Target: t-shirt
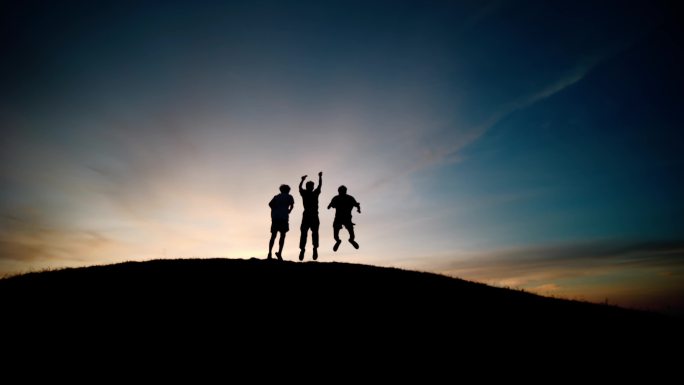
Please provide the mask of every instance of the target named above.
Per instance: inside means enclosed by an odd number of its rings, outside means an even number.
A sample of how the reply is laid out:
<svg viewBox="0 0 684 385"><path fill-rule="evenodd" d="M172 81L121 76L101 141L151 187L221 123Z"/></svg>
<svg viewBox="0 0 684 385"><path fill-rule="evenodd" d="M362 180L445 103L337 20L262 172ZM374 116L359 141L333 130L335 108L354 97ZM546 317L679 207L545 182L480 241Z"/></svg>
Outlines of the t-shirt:
<svg viewBox="0 0 684 385"><path fill-rule="evenodd" d="M320 188L311 191L300 189L300 194L302 198L304 209L304 214L313 215L318 214L318 199L321 192Z"/></svg>
<svg viewBox="0 0 684 385"><path fill-rule="evenodd" d="M347 195L336 195L332 200L330 206L336 209L335 218L339 220L351 220L352 216L352 209L358 204L354 197Z"/></svg>
<svg viewBox="0 0 684 385"><path fill-rule="evenodd" d="M289 216L289 206L294 204L294 198L289 194L282 193L273 197L269 204L271 208L271 216L272 220L288 220Z"/></svg>

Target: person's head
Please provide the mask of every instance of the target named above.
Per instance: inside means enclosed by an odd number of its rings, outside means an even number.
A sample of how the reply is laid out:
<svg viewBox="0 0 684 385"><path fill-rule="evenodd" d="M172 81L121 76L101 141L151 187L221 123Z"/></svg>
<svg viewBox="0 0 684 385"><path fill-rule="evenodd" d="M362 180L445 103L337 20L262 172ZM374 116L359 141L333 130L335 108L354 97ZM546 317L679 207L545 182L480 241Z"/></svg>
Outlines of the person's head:
<svg viewBox="0 0 684 385"><path fill-rule="evenodd" d="M288 185L284 184L280 186L279 189L282 192L280 193L286 194L290 192L290 187Z"/></svg>
<svg viewBox="0 0 684 385"><path fill-rule="evenodd" d="M306 184L306 190L308 191L312 191L314 188L314 182L312 181L308 181Z"/></svg>
<svg viewBox="0 0 684 385"><path fill-rule="evenodd" d="M341 196L342 195L346 195L347 189L344 185L343 185L338 188L338 191Z"/></svg>

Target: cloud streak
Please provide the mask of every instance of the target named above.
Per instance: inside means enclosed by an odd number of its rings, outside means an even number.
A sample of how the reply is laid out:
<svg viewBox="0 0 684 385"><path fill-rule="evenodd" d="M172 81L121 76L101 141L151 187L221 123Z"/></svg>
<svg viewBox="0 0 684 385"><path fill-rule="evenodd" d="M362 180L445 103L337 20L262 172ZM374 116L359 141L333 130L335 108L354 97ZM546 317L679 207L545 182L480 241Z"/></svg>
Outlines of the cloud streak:
<svg viewBox="0 0 684 385"><path fill-rule="evenodd" d="M557 294L567 297L578 297L598 301L610 296L623 304L643 307L684 306L681 299L665 304L657 298L665 292L684 294L684 240L641 242L619 241L600 241L518 247L459 254L440 258L443 262L437 262L436 270L442 273L492 284L526 289L545 294Z"/></svg>
<svg viewBox="0 0 684 385"><path fill-rule="evenodd" d="M462 125L457 122L453 122L446 124L451 128L440 134L435 133L438 127L416 129L416 131L439 136L438 144L430 146L415 141L411 154L403 154L415 160L410 164L396 163L402 167L396 169L391 173L377 180L369 186L369 190L380 188L395 180L407 177L428 167L440 164L449 164L462 161L461 151L475 142L503 120L512 114L530 107L561 92L579 82L595 67L611 55L607 54L587 58L558 78L531 92L527 93L499 106L481 123L473 126Z"/></svg>
<svg viewBox="0 0 684 385"><path fill-rule="evenodd" d="M644 265L653 266L684 266L684 241L652 242L602 241L580 243L513 248L477 253L468 258L452 261L446 270L479 271L479 267L490 263L492 267L486 270L487 278L505 277L525 272L550 271L553 266L576 267L580 275L583 268L594 265L599 267L615 265L640 266Z"/></svg>
<svg viewBox="0 0 684 385"><path fill-rule="evenodd" d="M482 123L469 129L465 130L463 134L449 142L446 146L439 148L435 151L430 153L419 166L425 166L442 162L450 162L458 158L458 152L481 137L488 131L507 117L516 112L530 107L541 101L561 92L571 86L581 81L603 58L595 58L581 63L561 77L530 93L520 96L513 100L501 106L494 112Z"/></svg>

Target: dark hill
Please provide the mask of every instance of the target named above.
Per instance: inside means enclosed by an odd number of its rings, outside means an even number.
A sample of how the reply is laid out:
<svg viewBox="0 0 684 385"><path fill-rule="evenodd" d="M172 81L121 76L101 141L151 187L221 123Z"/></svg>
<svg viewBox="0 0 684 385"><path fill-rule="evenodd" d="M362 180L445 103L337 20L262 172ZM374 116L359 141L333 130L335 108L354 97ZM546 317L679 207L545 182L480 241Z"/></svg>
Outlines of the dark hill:
<svg viewBox="0 0 684 385"><path fill-rule="evenodd" d="M189 259L185 260L159 260L32 273L0 280L0 297L3 303L5 331L31 324L80 335L100 335L103 331L155 338L245 341L262 344L266 341L288 341L283 343L301 345L303 340L325 341L324 350L348 347L407 353L421 356L422 349L463 349L464 345L494 350L520 348L541 352L551 349L568 353L577 349L594 354L650 354L679 340L681 320L662 315L594 304L548 298L518 291L493 287L434 274L345 263L315 263L269 262L261 260Z"/></svg>

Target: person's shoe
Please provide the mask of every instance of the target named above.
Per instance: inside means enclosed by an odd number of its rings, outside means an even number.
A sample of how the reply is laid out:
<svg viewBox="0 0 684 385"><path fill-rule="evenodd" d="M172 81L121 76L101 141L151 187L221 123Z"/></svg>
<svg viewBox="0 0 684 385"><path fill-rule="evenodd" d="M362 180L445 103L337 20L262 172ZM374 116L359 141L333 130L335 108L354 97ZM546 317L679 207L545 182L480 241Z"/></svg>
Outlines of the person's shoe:
<svg viewBox="0 0 684 385"><path fill-rule="evenodd" d="M349 241L353 246L355 249L359 249L359 244L354 240L350 239Z"/></svg>
<svg viewBox="0 0 684 385"><path fill-rule="evenodd" d="M303 261L304 257L305 250L303 248L300 252L299 256L299 260L302 261Z"/></svg>
<svg viewBox="0 0 684 385"><path fill-rule="evenodd" d="M313 249L313 253L312 257L314 261L317 260L318 256L317 252L317 248L315 248Z"/></svg>
<svg viewBox="0 0 684 385"><path fill-rule="evenodd" d="M280 252L276 252L275 254L279 261L283 261L283 260L282 256Z"/></svg>
<svg viewBox="0 0 684 385"><path fill-rule="evenodd" d="M338 250L339 246L341 243L340 239L339 241L338 239L333 247L333 251L337 252L336 251Z"/></svg>
<svg viewBox="0 0 684 385"><path fill-rule="evenodd" d="M270 252L267 257L267 260L270 260L268 261L272 260L272 255Z"/></svg>

